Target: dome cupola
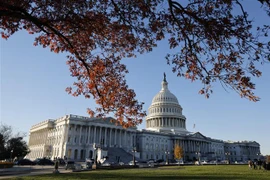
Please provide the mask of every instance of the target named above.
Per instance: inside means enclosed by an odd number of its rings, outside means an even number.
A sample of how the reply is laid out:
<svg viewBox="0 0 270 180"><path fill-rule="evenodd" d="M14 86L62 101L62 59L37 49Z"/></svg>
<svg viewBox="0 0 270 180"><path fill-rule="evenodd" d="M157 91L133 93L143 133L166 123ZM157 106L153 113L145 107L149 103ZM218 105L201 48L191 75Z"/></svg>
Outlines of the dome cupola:
<svg viewBox="0 0 270 180"><path fill-rule="evenodd" d="M186 129L186 119L184 115L182 115L182 107L180 106L178 101L175 95L171 93L169 89L168 88L168 83L166 79L166 75L164 72L164 77L162 82L161 83L161 89L159 93L155 95L152 101L152 103L148 110L148 114L146 118L146 122L147 130L159 131L172 132L184 133L185 135L188 131Z"/></svg>

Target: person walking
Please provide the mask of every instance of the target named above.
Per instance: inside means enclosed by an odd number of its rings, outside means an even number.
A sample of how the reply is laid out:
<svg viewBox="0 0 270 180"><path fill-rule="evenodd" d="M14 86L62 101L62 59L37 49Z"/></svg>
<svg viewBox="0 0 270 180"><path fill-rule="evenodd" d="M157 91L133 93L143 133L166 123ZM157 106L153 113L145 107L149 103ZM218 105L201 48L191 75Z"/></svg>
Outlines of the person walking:
<svg viewBox="0 0 270 180"><path fill-rule="evenodd" d="M253 168L256 169L257 169L257 161L253 161Z"/></svg>
<svg viewBox="0 0 270 180"><path fill-rule="evenodd" d="M258 168L261 169L262 163L262 162L259 158L257 165L258 163Z"/></svg>
<svg viewBox="0 0 270 180"><path fill-rule="evenodd" d="M249 169L252 169L252 161L250 159L248 162Z"/></svg>

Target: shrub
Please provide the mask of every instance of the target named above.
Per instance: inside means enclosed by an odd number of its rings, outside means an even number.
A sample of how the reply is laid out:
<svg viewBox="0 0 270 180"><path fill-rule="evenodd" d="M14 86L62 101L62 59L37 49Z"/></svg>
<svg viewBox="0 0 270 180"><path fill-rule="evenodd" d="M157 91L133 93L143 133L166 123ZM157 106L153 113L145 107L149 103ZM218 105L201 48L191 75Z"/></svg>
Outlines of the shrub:
<svg viewBox="0 0 270 180"><path fill-rule="evenodd" d="M11 162L0 162L0 169L7 168L12 168L14 164Z"/></svg>

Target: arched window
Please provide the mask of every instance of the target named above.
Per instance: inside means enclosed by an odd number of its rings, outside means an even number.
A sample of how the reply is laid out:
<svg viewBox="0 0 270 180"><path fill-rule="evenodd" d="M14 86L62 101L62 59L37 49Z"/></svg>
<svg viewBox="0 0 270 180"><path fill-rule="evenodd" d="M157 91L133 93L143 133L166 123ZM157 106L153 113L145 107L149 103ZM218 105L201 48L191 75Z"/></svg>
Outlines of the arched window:
<svg viewBox="0 0 270 180"><path fill-rule="evenodd" d="M90 159L94 159L93 155L93 151L91 149L89 152L89 157Z"/></svg>
<svg viewBox="0 0 270 180"><path fill-rule="evenodd" d="M82 149L80 152L80 159L84 159L84 151Z"/></svg>
<svg viewBox="0 0 270 180"><path fill-rule="evenodd" d="M78 157L78 151L79 150L75 149L74 154L74 159L76 160Z"/></svg>
<svg viewBox="0 0 270 180"><path fill-rule="evenodd" d="M72 149L68 149L68 153L67 156L70 160L71 157Z"/></svg>

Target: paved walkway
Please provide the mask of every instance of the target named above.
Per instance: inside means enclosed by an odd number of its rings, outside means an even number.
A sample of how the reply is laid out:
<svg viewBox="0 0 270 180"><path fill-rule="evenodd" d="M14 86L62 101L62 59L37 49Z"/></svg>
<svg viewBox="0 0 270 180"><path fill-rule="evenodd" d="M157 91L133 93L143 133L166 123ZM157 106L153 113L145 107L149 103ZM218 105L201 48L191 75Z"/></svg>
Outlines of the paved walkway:
<svg viewBox="0 0 270 180"><path fill-rule="evenodd" d="M45 174L49 174L53 172L54 168L54 166L41 166L37 165L35 166L15 166L12 168L0 169L0 179L5 179L17 177L22 176L36 175ZM65 170L64 167L59 167L59 172L62 173L68 173L73 172L70 170Z"/></svg>

